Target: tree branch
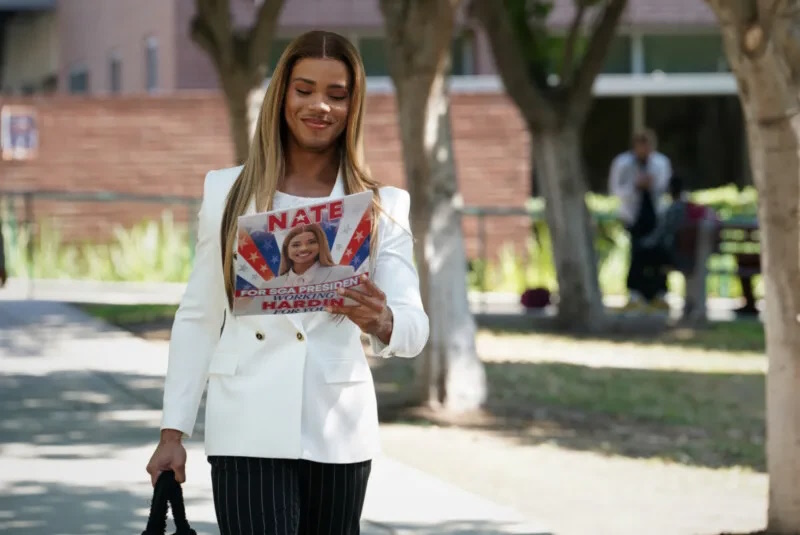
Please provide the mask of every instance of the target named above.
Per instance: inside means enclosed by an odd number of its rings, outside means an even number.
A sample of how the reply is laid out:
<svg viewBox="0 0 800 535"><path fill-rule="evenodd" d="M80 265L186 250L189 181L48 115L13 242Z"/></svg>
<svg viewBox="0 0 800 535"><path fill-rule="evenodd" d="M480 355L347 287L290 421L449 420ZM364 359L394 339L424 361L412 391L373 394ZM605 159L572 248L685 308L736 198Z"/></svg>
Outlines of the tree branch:
<svg viewBox="0 0 800 535"><path fill-rule="evenodd" d="M781 47L786 58L786 63L792 74L792 79L795 84L800 84L800 10L787 14L783 17L787 17L779 23L781 30L785 36L782 40Z"/></svg>
<svg viewBox="0 0 800 535"><path fill-rule="evenodd" d="M756 0L726 0L724 3L717 0L707 0L714 11L721 25L731 24L735 29L737 35L742 39L750 29L759 24L759 9L756 4ZM747 46L740 46L741 50L746 51ZM753 42L752 36L749 44L752 48ZM740 45L747 45L743 41Z"/></svg>
<svg viewBox="0 0 800 535"><path fill-rule="evenodd" d="M573 67L573 63L576 43L581 31L583 19L587 7L586 3L580 2L576 13L570 27L568 36L564 46L559 77L563 85L569 84Z"/></svg>
<svg viewBox="0 0 800 535"><path fill-rule="evenodd" d="M388 67L399 94L401 90L398 81L408 76L428 78L431 82L435 78L441 67L440 63L448 59L451 46L453 14L460 4L460 0L380 0L379 4L383 16L387 43ZM449 21L450 27L436 27L426 23L432 18L441 21ZM434 55L429 52L431 48L437 51Z"/></svg>
<svg viewBox="0 0 800 535"><path fill-rule="evenodd" d="M232 62L232 30L229 0L195 0L196 14L191 23L191 38L208 52L217 63L218 67L222 68Z"/></svg>
<svg viewBox="0 0 800 535"><path fill-rule="evenodd" d="M756 11L756 19L755 23L759 25L763 33L767 35L773 34L773 28L780 9L782 5L786 5L786 2L779 0L761 0L753 6Z"/></svg>
<svg viewBox="0 0 800 535"><path fill-rule="evenodd" d="M544 92L537 84L526 54L523 49L524 44L519 41L515 35L507 8L499 6L496 0L472 0L472 14L480 20L489 38L498 70L507 92L517 105L528 123L541 123L554 121L556 117Z"/></svg>
<svg viewBox="0 0 800 535"><path fill-rule="evenodd" d="M586 108L584 104L590 102L594 82L603 67L609 49L616 32L617 26L627 4L627 0L609 0L592 31L585 53L575 74L575 80L569 92L572 103L579 103L575 110L580 113Z"/></svg>
<svg viewBox="0 0 800 535"><path fill-rule="evenodd" d="M544 0L501 0L499 8L508 15L509 26L512 36L516 39L521 53L528 67L528 74L542 91L549 90L548 77L550 70L550 57L544 41L546 37L545 20L551 8L551 4Z"/></svg>
<svg viewBox="0 0 800 535"><path fill-rule="evenodd" d="M196 15L192 17L190 24L190 38L207 53L214 63L218 66L221 59L220 47L215 40L213 33L203 19Z"/></svg>
<svg viewBox="0 0 800 535"><path fill-rule="evenodd" d="M764 21L772 21L779 12L781 5L786 3L779 0L762 0L756 4L759 20Z"/></svg>
<svg viewBox="0 0 800 535"><path fill-rule="evenodd" d="M410 19L411 4L409 0L379 0L379 7L383 16L386 35L387 66L390 74L394 80L400 80L410 68L411 62L416 55L412 50L418 42L408 40L409 31L407 27ZM400 96L401 86L395 82L396 90Z"/></svg>
<svg viewBox="0 0 800 535"><path fill-rule="evenodd" d="M261 5L256 16L255 22L249 31L247 36L248 60L248 70L254 72L266 75L266 72L262 72L269 59L270 46L281 11L284 5L284 0L264 0Z"/></svg>

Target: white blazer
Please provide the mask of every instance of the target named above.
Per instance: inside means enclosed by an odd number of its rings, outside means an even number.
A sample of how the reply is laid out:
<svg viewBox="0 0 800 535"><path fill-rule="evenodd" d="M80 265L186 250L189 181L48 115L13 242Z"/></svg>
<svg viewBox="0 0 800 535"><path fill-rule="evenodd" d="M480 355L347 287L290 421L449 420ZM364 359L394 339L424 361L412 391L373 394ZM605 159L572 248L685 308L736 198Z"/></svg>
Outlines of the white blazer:
<svg viewBox="0 0 800 535"><path fill-rule="evenodd" d="M163 401L162 429L176 429L191 436L204 389L208 382L206 405L205 454L312 460L333 463L359 462L373 458L379 451L377 404L372 375L360 340L360 329L348 320L340 321L323 311L304 321L295 315L232 316L224 290L220 238L221 219L227 195L242 167L209 172L205 179L203 199L198 217L198 234L194 266L173 323ZM379 221L378 249L371 278L385 294L394 318L392 338L386 346L373 337L372 348L378 356L414 357L422 351L429 335L429 323L420 298L418 276L413 263L412 237L409 228L409 193L391 186L379 189L384 212Z"/></svg>

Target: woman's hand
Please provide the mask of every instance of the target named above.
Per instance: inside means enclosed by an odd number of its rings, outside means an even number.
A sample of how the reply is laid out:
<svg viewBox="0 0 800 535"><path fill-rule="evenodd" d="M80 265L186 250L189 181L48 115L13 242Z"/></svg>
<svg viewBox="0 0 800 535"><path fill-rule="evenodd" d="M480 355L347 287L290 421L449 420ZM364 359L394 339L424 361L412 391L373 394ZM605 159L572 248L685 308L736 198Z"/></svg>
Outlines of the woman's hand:
<svg viewBox="0 0 800 535"><path fill-rule="evenodd" d="M181 441L182 434L179 430L165 429L161 431L161 439L146 468L151 477L151 482L154 487L158 478L163 471L173 470L175 474L175 480L179 483L185 483L185 466L187 458L186 451Z"/></svg>
<svg viewBox="0 0 800 535"><path fill-rule="evenodd" d="M388 344L393 330L393 316L391 310L386 303L386 295L365 275L361 275L362 284L354 288L345 289L339 288L338 294L357 302L356 305L333 306L326 309L330 313L344 315L359 327L364 333L376 336L383 344Z"/></svg>

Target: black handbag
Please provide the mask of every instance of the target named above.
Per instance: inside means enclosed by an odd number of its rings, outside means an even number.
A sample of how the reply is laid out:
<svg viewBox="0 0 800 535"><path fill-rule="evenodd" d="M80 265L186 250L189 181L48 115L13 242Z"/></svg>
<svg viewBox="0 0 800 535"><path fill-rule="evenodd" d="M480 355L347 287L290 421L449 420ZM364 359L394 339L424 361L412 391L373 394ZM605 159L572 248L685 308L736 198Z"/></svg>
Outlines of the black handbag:
<svg viewBox="0 0 800 535"><path fill-rule="evenodd" d="M172 510L172 514L177 530L174 535L197 535L195 531L191 529L186 518L185 508L181 485L176 482L173 471L166 471L161 473L155 485L147 525L142 535L164 535L166 531L168 503Z"/></svg>

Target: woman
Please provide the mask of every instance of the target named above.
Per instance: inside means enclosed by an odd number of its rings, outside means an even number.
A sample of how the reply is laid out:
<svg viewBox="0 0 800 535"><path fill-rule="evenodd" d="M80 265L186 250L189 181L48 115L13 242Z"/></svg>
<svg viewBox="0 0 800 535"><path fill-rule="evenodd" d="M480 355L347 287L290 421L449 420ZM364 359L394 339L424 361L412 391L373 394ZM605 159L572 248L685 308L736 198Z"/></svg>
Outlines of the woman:
<svg viewBox="0 0 800 535"><path fill-rule="evenodd" d="M359 533L359 521L373 456L379 451L375 389L360 340L361 331L369 335L374 351L381 356L414 357L426 344L430 325L421 304L418 276L412 263L412 237L408 230L409 196L405 191L380 185L368 175L364 162L363 129L365 78L363 66L355 48L342 36L316 30L296 38L281 56L265 95L248 158L243 167L210 172L206 177L199 219L195 265L174 321L164 393L161 438L147 469L154 482L161 471L173 469L179 482L184 480L186 454L180 440L192 432L207 379L205 450L209 458L218 524L223 535L243 533L276 534ZM358 303L309 314L235 316L230 313L234 287L233 264L238 216L333 198L362 191L372 191L374 278L341 293Z"/></svg>
<svg viewBox="0 0 800 535"><path fill-rule="evenodd" d="M285 237L281 249L281 262L277 278L270 282L270 286L304 286L320 284L324 282L341 280L355 275L355 270L350 265L336 265L333 260L327 239L321 227L317 224L310 224L292 228Z"/></svg>

